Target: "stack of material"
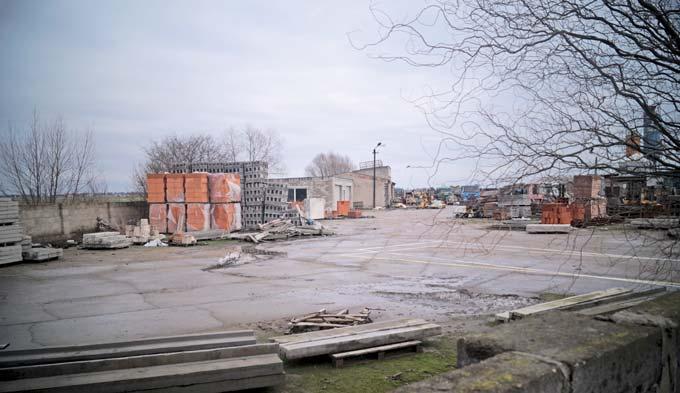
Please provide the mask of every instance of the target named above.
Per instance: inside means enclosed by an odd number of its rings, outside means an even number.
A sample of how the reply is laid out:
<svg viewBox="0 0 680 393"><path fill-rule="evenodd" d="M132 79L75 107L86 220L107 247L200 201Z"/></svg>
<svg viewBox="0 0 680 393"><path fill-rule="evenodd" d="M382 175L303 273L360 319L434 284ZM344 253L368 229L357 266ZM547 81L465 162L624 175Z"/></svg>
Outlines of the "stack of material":
<svg viewBox="0 0 680 393"><path fill-rule="evenodd" d="M348 218L361 218L362 216L362 211L360 210L350 210L348 213Z"/></svg>
<svg viewBox="0 0 680 393"><path fill-rule="evenodd" d="M402 319L354 326L289 335L271 338L272 342L280 343L279 352L282 360L292 360L356 350L381 346L414 340L421 340L425 338L441 334L441 326L420 319Z"/></svg>
<svg viewBox="0 0 680 393"><path fill-rule="evenodd" d="M125 235L122 235L117 232L101 232L95 233L84 234L83 237L82 248L89 249L112 249L127 248L132 244L132 240L127 238Z"/></svg>
<svg viewBox="0 0 680 393"><path fill-rule="evenodd" d="M44 261L56 259L63 257L63 248L41 247L32 247L23 253L22 251L23 260L28 261Z"/></svg>
<svg viewBox="0 0 680 393"><path fill-rule="evenodd" d="M505 210L507 214L511 218L531 217L531 200L527 194L520 194L518 195L498 195L498 205L499 209Z"/></svg>
<svg viewBox="0 0 680 393"><path fill-rule="evenodd" d="M0 265L18 262L22 261L22 247L21 243L23 234L23 229L19 222L19 209L18 202L12 200L8 198L0 198Z"/></svg>
<svg viewBox="0 0 680 393"><path fill-rule="evenodd" d="M135 391L232 391L274 386L284 382L283 365L277 354L278 344L257 344L252 330L154 338L121 342L0 352L0 378L3 382L0 391L7 392L46 391L57 390L63 392L90 391L122 392Z"/></svg>
<svg viewBox="0 0 680 393"><path fill-rule="evenodd" d="M601 176L593 175L586 175L582 176L574 176L573 185L573 190L574 204L584 211L583 221L588 222L597 217L606 216L607 200L604 196L603 187L603 181Z"/></svg>
<svg viewBox="0 0 680 393"><path fill-rule="evenodd" d="M555 310L573 311L579 314L591 316L609 314L624 309L628 308L662 295L666 292L665 288L657 288L641 291L635 291L630 289L620 288L612 288L605 290L597 291L585 294L568 297L553 301L541 303L502 313L496 314L496 319L502 322L506 322L523 318L529 316Z"/></svg>
<svg viewBox="0 0 680 393"><path fill-rule="evenodd" d="M545 234L560 233L569 233L572 229L571 224L527 224L525 228L525 232L534 234L541 233Z"/></svg>
<svg viewBox="0 0 680 393"><path fill-rule="evenodd" d="M630 221L630 226L640 229L671 229L680 227L680 218L674 218L670 217L666 218L659 217L655 218L646 218L634 219Z"/></svg>
<svg viewBox="0 0 680 393"><path fill-rule="evenodd" d="M572 214L572 209L568 205L561 203L547 203L542 206L541 220L541 224L565 224L570 225L573 219Z"/></svg>
<svg viewBox="0 0 680 393"><path fill-rule="evenodd" d="M197 238L192 235L186 234L188 233L179 232L174 234L170 237L170 244L178 246L192 246L197 244Z"/></svg>
<svg viewBox="0 0 680 393"><path fill-rule="evenodd" d="M342 200L338 200L337 203L337 212L338 216L344 217L348 216L351 204L350 205L350 201Z"/></svg>
<svg viewBox="0 0 680 393"><path fill-rule="evenodd" d="M317 220L324 219L325 198L306 198L304 201L304 216L308 219Z"/></svg>
<svg viewBox="0 0 680 393"><path fill-rule="evenodd" d="M152 237L157 238L159 233L157 229L152 227L149 223L149 219L140 219L137 225L126 225L126 236L131 239L133 244L144 244L148 242Z"/></svg>
<svg viewBox="0 0 680 393"><path fill-rule="evenodd" d="M334 233L318 223L314 225L297 225L288 220L279 219L263 224L259 224L259 232L249 232L227 235L226 238L250 241L256 243L263 241L282 240L293 237L304 236L314 236L333 235Z"/></svg>
<svg viewBox="0 0 680 393"><path fill-rule="evenodd" d="M358 313L350 314L348 308L336 313L328 313L325 308L317 312L294 318L289 323L289 329L288 333L297 333L350 326L371 323L370 313L370 309L365 308Z"/></svg>
<svg viewBox="0 0 680 393"><path fill-rule="evenodd" d="M174 233L188 231L202 231L219 230L229 232L241 229L241 211L240 204L241 196L240 179L239 174L211 173L174 173L172 174L149 174L147 180L148 187L158 189L164 186L164 198L158 197L159 193L155 191L149 194L149 222L162 233Z"/></svg>

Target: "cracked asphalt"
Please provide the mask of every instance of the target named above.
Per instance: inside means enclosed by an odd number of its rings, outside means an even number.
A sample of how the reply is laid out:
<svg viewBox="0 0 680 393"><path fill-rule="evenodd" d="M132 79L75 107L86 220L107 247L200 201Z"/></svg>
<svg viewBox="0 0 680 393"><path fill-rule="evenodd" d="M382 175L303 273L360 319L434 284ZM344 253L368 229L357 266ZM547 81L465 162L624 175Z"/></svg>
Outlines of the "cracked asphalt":
<svg viewBox="0 0 680 393"><path fill-rule="evenodd" d="M680 289L680 257L661 253L667 242L660 233L640 234L620 226L576 230L569 234L540 235L487 229L489 223L479 220L453 220L446 209L377 211L374 218L323 222L337 232L336 236L266 243L257 248L280 253L242 253L242 260L234 266L205 270L229 252L239 249L243 243L215 242L188 248L153 248L133 247L121 250L65 250L64 259L47 263L14 265L0 269L0 343L10 342L10 349L103 342L123 339L203 332L244 327L281 334L287 318L325 308L329 310L373 308L374 319L419 317L441 322L499 312L537 302L537 296L545 292L577 294L613 287L645 288L655 286Z"/></svg>

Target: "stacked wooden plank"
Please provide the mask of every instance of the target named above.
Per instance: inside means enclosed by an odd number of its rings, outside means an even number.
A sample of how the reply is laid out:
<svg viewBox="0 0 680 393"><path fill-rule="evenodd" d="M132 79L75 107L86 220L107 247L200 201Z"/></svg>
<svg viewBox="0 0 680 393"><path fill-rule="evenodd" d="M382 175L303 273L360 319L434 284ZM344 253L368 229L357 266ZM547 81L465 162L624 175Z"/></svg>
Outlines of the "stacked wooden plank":
<svg viewBox="0 0 680 393"><path fill-rule="evenodd" d="M83 237L82 247L86 249L112 249L127 248L132 244L132 240L123 235L122 235L117 232L99 232L95 233L84 234Z"/></svg>
<svg viewBox="0 0 680 393"><path fill-rule="evenodd" d="M19 209L18 202L12 200L8 198L0 198L0 265L18 262L22 260L21 249L22 234L23 229L19 222Z"/></svg>
<svg viewBox="0 0 680 393"><path fill-rule="evenodd" d="M372 322L370 315L370 309L365 308L358 313L350 313L348 308L336 313L330 313L325 309L299 317L293 318L289 323L289 333L296 333L326 329L358 325Z"/></svg>
<svg viewBox="0 0 680 393"><path fill-rule="evenodd" d="M275 337L270 339L273 342L279 343L279 353L282 359L291 360L338 353L376 347L408 341L419 340L441 334L441 326L419 319L401 319L333 329Z"/></svg>
<svg viewBox="0 0 680 393"><path fill-rule="evenodd" d="M156 338L114 343L0 352L0 392L16 392L57 390L63 392L95 391L100 392L169 391L231 391L272 386L282 383L284 378L283 365L277 354L278 344L257 344L252 330Z"/></svg>
<svg viewBox="0 0 680 393"><path fill-rule="evenodd" d="M553 301L541 303L502 313L496 314L496 320L504 322L520 319L528 316L550 311L555 310L559 310L574 311L583 315L599 315L620 310L640 303L651 298L658 296L666 291L664 288L657 288L641 291L635 291L630 289L620 288L610 288L610 289L573 296Z"/></svg>

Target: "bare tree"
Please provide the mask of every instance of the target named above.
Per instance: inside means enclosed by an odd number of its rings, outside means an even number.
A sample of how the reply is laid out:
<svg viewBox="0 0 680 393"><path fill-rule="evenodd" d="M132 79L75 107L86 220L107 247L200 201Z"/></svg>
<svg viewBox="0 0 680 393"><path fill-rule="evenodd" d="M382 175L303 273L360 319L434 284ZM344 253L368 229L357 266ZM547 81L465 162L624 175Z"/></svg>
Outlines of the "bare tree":
<svg viewBox="0 0 680 393"><path fill-rule="evenodd" d="M439 153L432 165L436 167L440 162L467 159L478 160L483 175L514 182L537 176L547 177L604 170L626 173L645 173L678 179L680 175L680 9L676 0L598 0L587 2L555 0L464 0L434 2L417 10L415 17L402 21L394 21L384 11L372 10L382 29L379 39L370 44L356 47L368 50L377 45L384 47L394 42L404 44L405 53L376 56L388 61L401 61L417 67L446 68L452 77L447 87L413 100L422 109L430 125L443 135Z"/></svg>
<svg viewBox="0 0 680 393"><path fill-rule="evenodd" d="M29 129L23 133L9 126L8 138L0 144L0 172L2 179L0 190L5 195L18 195L25 204L55 203L58 198L68 199L76 197L87 192L91 193L95 184L101 185L101 180L96 178L94 170L94 140L92 131L81 132L69 131L61 118L48 123L41 121L36 110L33 115Z"/></svg>
<svg viewBox="0 0 680 393"><path fill-rule="evenodd" d="M333 152L326 153L317 154L309 165L305 169L306 176L319 177L323 177L332 176L337 174L349 172L355 169L355 167L351 159L347 156L340 155Z"/></svg>
<svg viewBox="0 0 680 393"><path fill-rule="evenodd" d="M144 149L145 156L145 161L134 169L133 176L133 182L136 189L140 192L146 193L146 174L151 173L160 173L169 171L175 166L179 164L186 164L190 165L194 163L201 162L220 161L224 159L223 149L220 143L210 135L206 134L193 134L195 135L182 136L172 135L157 141L153 141L149 147Z"/></svg>
<svg viewBox="0 0 680 393"><path fill-rule="evenodd" d="M278 134L271 130L264 130L250 126L246 126L241 132L243 149L245 160L250 161L264 161L268 163L270 173L282 173L285 169L283 164L281 152L283 145L282 141Z"/></svg>

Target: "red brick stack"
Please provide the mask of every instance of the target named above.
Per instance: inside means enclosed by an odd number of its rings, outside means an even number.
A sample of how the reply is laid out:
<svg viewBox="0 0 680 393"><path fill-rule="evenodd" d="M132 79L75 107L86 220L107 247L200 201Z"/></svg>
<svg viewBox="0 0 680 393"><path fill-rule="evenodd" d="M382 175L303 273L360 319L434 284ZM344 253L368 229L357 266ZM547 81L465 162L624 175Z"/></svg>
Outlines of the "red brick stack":
<svg viewBox="0 0 680 393"><path fill-rule="evenodd" d="M239 173L189 173L187 174L148 174L147 179L150 224L156 227L161 233L173 233L187 231L201 231L213 229L231 232L241 229L241 213L240 202L241 198L240 177Z"/></svg>

